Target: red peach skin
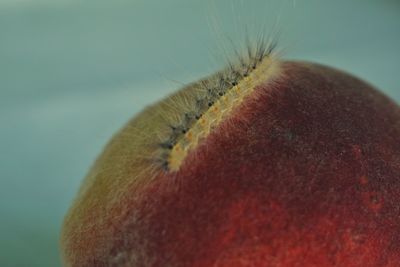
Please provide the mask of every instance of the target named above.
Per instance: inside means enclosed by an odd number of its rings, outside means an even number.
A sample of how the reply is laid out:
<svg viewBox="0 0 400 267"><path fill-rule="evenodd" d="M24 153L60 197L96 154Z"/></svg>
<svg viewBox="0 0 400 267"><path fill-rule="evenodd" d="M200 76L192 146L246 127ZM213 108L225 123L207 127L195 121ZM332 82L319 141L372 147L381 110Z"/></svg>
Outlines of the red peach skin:
<svg viewBox="0 0 400 267"><path fill-rule="evenodd" d="M79 200L67 217L62 234L63 255L66 266L203 267L215 266L222 267L321 267L325 266L378 267L400 267L400 107L366 83L345 73L322 65L300 62L282 62L279 76L274 83L256 88L261 93L255 98L246 100L236 113L208 136L195 152L188 155L178 172L162 172L145 184L135 184L114 190L94 191ZM112 203L109 209L103 211L101 201ZM82 212L89 201L93 210ZM106 161L114 161L116 157L104 156Z"/></svg>

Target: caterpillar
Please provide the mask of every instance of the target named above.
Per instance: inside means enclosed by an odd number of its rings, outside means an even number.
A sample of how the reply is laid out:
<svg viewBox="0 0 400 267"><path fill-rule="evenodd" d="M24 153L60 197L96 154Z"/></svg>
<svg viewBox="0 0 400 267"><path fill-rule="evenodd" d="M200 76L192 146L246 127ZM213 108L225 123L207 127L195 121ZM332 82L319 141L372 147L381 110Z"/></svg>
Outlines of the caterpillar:
<svg viewBox="0 0 400 267"><path fill-rule="evenodd" d="M277 44L276 40L268 42L263 38L254 47L248 46L247 53L243 56L238 55L237 59L228 63L228 67L223 70L218 72L210 77L202 80L194 84L191 95L180 99L174 99L172 110L182 110L182 106L186 106L177 122L169 122L170 131L160 144L160 149L157 161L165 171L177 171L188 153L196 148L199 143L203 139L238 106L242 103L243 99L252 93L261 82L265 81L265 77L269 75L273 75L277 67L277 62L275 50ZM189 105L178 105L182 101ZM262 79L258 76L263 75Z"/></svg>

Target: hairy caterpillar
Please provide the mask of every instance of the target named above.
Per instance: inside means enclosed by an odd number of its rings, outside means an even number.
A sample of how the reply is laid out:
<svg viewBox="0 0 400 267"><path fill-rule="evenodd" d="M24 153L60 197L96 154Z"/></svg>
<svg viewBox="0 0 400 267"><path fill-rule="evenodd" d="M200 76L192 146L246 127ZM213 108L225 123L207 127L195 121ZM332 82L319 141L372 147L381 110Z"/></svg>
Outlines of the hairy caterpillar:
<svg viewBox="0 0 400 267"><path fill-rule="evenodd" d="M240 57L237 63L231 63L227 69L214 75L213 77L201 81L195 85L190 93L195 96L189 96L185 99L176 99L175 102L185 102L182 106L189 102L187 111L183 107L184 112L178 123L170 124L171 131L167 139L159 145L165 150L161 154L160 159L164 169L168 170L177 171L189 150L195 149L200 139L205 138L212 129L216 127L226 117L235 109L236 105L240 105L244 98L252 93L255 88L260 82L260 73L268 73L275 74L276 60L272 54L275 44L267 45L263 42L254 49L249 47L246 60Z"/></svg>

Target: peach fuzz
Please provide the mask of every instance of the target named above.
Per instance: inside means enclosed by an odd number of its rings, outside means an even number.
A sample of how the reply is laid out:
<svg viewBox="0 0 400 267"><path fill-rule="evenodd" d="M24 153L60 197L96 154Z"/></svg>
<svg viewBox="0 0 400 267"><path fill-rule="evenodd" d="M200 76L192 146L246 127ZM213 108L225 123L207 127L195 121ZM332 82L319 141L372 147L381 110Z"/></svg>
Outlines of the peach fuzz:
<svg viewBox="0 0 400 267"><path fill-rule="evenodd" d="M111 140L87 176L64 222L61 241L65 266L120 266L151 267L261 266L349 266L356 267L399 266L400 256L400 108L392 101L365 82L341 71L313 63L273 60L274 72L269 74L260 73L252 91L231 109L187 152L174 170L166 168L151 159L159 155L158 136L165 133L165 116L177 116L164 112L170 99L191 98L193 85L147 109L131 121ZM164 104L163 111L157 111Z"/></svg>

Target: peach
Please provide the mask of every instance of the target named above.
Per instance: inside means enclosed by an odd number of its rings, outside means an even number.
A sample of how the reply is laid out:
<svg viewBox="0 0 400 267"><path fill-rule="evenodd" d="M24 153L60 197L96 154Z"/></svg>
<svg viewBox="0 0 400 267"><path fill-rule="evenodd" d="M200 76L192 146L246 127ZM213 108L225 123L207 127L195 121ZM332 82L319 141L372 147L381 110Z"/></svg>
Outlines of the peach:
<svg viewBox="0 0 400 267"><path fill-rule="evenodd" d="M220 74L191 85L141 113L124 127L110 142L89 173L74 203L66 217L62 233L62 250L65 266L191 266L195 267L216 266L354 266L399 266L400 256L400 108L370 85L344 72L316 64L301 62L281 61L265 54L261 63L228 85L230 89L216 93L205 108L198 100L196 87L211 88L214 84L210 80L225 82Z"/></svg>

